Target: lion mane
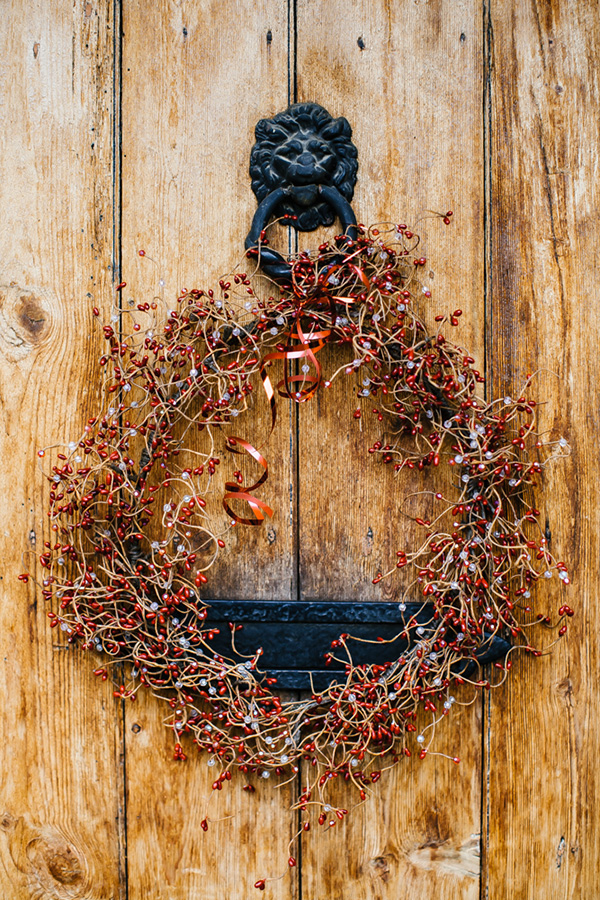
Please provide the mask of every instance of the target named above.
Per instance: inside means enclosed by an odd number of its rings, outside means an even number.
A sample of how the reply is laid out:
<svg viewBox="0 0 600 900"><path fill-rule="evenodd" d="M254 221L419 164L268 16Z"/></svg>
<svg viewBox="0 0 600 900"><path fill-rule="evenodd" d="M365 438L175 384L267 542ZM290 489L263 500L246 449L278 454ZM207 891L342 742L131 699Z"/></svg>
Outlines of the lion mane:
<svg viewBox="0 0 600 900"><path fill-rule="evenodd" d="M320 105L313 103L297 103L270 119L260 119L255 130L256 142L251 152L250 169L253 191L259 203L276 188L308 183L299 179L297 167L286 158L286 154L301 153L306 172L311 170L310 156L315 168L315 182L334 186L349 203L352 199L358 167L357 150L351 139L353 131L345 117L334 118ZM292 225L302 231L312 230L320 225L332 225L336 214L325 201L318 201L307 207L290 198L280 204L279 213L297 217L291 221ZM324 158L326 162L320 167L318 162Z"/></svg>

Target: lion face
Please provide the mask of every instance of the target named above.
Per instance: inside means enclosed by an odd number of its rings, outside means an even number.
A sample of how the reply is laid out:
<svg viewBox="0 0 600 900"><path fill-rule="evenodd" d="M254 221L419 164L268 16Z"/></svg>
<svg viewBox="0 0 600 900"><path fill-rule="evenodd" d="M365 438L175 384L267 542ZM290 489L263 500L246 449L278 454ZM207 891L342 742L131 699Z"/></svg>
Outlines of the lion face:
<svg viewBox="0 0 600 900"><path fill-rule="evenodd" d="M251 153L250 168L253 190L259 202L275 189L282 186L304 187L323 184L336 187L348 201L352 199L358 165L356 148L351 140L352 131L346 119L342 117L335 119L321 106L311 103L293 104L289 109L269 119L260 120L256 127L256 143ZM299 191L298 196L281 203L280 213L297 217L290 223L299 230L311 230L321 225L332 225L335 215L327 203L313 199L314 195Z"/></svg>
<svg viewBox="0 0 600 900"><path fill-rule="evenodd" d="M295 185L320 184L329 182L337 166L337 158L328 143L321 138L299 132L291 136L280 145L274 148L272 156L272 166L283 182Z"/></svg>

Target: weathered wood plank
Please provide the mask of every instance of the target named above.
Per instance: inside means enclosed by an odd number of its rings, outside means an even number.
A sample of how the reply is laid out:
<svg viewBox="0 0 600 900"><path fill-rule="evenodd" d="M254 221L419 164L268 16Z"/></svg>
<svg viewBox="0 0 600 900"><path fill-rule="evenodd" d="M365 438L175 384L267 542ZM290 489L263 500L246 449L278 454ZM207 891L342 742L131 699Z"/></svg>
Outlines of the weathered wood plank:
<svg viewBox="0 0 600 900"><path fill-rule="evenodd" d="M347 116L354 130L360 165L354 208L361 222L393 221L414 223L425 210L455 211L451 230L430 218L415 227L424 236L424 251L433 272L430 323L437 312L462 308L465 314L454 337L470 349L483 368L484 331L483 158L482 102L483 74L481 7L473 2L397 3L373 2L314 4L298 0L298 99L320 101L334 114ZM409 762L383 778L380 795L349 816L345 825L304 842L302 884L306 897L401 898L474 898L479 895L480 765L480 709L477 703L440 728L437 748L463 758L459 768L441 757ZM367 424L361 435L352 416L358 400L350 385L342 382L300 412L299 478L301 587L303 598L394 599L400 588L371 585L372 576L401 548L422 539L417 529L397 514L404 493L432 486L430 475L392 483L366 453L374 426ZM310 246L315 237L303 236L302 246Z"/></svg>
<svg viewBox="0 0 600 900"><path fill-rule="evenodd" d="M240 260L256 204L247 170L257 120L285 108L288 101L288 10L286 2L263 0L257 4L222 3L145 3L129 0L124 4L123 89L123 244L124 278L129 284L123 298L161 295L169 308L181 287L211 287ZM277 790L262 780L255 796L242 791L243 778L236 778L221 792L212 792L213 771L190 743L186 764L172 761L173 737L162 724L169 707L144 695L127 713L128 831L129 900L191 898L241 900L257 893L252 885L258 878L280 874L286 867L293 819L286 809L293 800L294 786ZM266 450L270 466L270 477L261 495L277 510L274 519L259 529L238 527L229 535L223 562L209 574L208 596L290 598L295 575L289 500L292 477L289 412L281 403L279 422ZM257 397L256 410L239 422L240 433L259 447L268 435L270 425L267 398ZM269 897L291 898L297 885L291 876L269 885ZM237 465L223 453L221 467L230 475ZM209 828L205 834L200 823L208 814Z"/></svg>
<svg viewBox="0 0 600 900"><path fill-rule="evenodd" d="M481 104L482 94L480 14L470 2L409 7L399 3L389 16L385 4L356 4L350 16L332 3L326 12L301 2L298 11L298 99L322 101L334 115L344 114L351 123L359 153L359 174L353 207L361 223L408 222L423 239L420 252L429 259L424 275L434 295L423 310L431 327L435 313L462 308L465 314L453 337L471 350L483 367L483 193ZM420 514L418 504L404 501L405 494L432 486L430 475L403 474L396 481L385 466L367 454L367 449L380 434L375 417L369 411L369 401L364 401L360 427L351 415L360 403L353 380L341 378L300 410L300 562L301 594L307 599L394 599L400 583L371 585L376 571L388 569L400 544L411 546L422 537L419 527L404 517L398 536L398 506L414 516ZM335 370L344 358L338 349L320 356L325 371ZM454 224L449 230L428 211L454 209ZM301 235L301 246L315 246L325 233Z"/></svg>
<svg viewBox="0 0 600 900"><path fill-rule="evenodd" d="M90 377L100 353L101 336L91 313L95 304L109 317L111 302L113 203L112 134L114 3L102 0L96 3L4 3L0 10L0 391L2 406L1 455L3 623L0 658L2 741L0 747L0 894L8 900L47 897L75 900L125 897L123 846L119 836L122 816L120 713L113 700L111 686L96 683L89 655L66 648L63 635L50 631L39 589L15 580L25 568L43 577L35 562L43 542L53 537L47 521L48 485L39 469L38 448L78 438L98 399Z"/></svg>
<svg viewBox="0 0 600 900"><path fill-rule="evenodd" d="M175 7L165 1L149 12L146 4L128 2L124 8L123 146L123 249L126 308L143 298L162 297L162 313L171 308L182 287L212 288L243 259L244 243L256 206L248 171L256 121L286 107L288 100L288 40L287 4L271 1L241 12L235 4L216 7L208 3ZM291 593L295 584L290 491L293 479L290 442L292 407L282 401L278 410L278 422L270 438L270 408L263 391L256 390L254 410L237 420L238 433L258 446L265 445L270 477L261 494L276 513L262 528L240 527L229 531L226 548L210 572L205 596L269 599ZM245 461L224 451L224 437L217 431L213 434L221 462L219 473L222 484ZM214 491L213 511L224 528L230 520L222 508L219 491ZM153 51L148 53L146 26L156 30ZM287 230L280 229L279 240L287 244ZM199 437L198 449L209 445ZM147 257L137 255L142 248Z"/></svg>
<svg viewBox="0 0 600 900"><path fill-rule="evenodd" d="M492 303L491 342L495 391L515 391L527 372L540 370L535 391L548 402L539 409L540 429L549 439L567 438L572 446L571 458L548 467L543 481L544 495L539 505L546 517L553 551L571 567L573 586L567 591L553 582L537 592L540 609L554 613L565 600L577 609L566 638L546 659L518 659L507 688L491 695L486 727L489 796L485 884L488 897L561 898L600 896L599 837L596 819L600 738L596 710L599 663L596 630L598 579L599 480L598 475L598 294L600 283L597 262L600 247L598 174L600 25L597 3L526 3L490 3L491 68L491 245Z"/></svg>

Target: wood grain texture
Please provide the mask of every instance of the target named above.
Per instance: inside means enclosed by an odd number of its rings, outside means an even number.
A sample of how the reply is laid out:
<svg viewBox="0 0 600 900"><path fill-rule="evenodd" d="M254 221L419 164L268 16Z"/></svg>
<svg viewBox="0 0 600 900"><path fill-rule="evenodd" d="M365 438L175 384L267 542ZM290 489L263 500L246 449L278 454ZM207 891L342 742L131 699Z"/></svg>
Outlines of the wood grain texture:
<svg viewBox="0 0 600 900"><path fill-rule="evenodd" d="M465 315L452 337L470 349L483 368L484 346L483 268L482 29L480 12L472 3L396 4L381 2L354 3L351 17L333 2L326 9L301 1L298 7L298 99L320 101L334 114L348 118L359 153L359 173L353 206L359 221L368 225L381 222L408 222L423 239L421 252L428 260L423 279L434 295L421 309L431 328L435 314L462 308ZM353 378L343 378L300 409L300 592L305 599L395 599L403 580L372 585L374 575L393 566L396 550L413 546L423 538L419 528L400 512L420 516L429 500L407 501L407 494L432 487L429 473L420 478L411 472L394 479L387 466L367 455L367 449L381 432L366 400L359 426L352 414L360 403ZM338 348L320 356L326 374L348 360ZM454 223L448 230L430 211L454 210ZM301 235L301 247L316 246L325 233ZM444 479L442 468L435 477Z"/></svg>
<svg viewBox="0 0 600 900"><path fill-rule="evenodd" d="M38 448L79 437L96 401L92 378L100 351L100 335L91 313L94 303L109 316L112 278L113 176L112 167L113 3L14 2L1 4L0 19L0 393L2 408L0 494L2 498L1 569L3 625L0 635L0 681L2 729L0 748L0 894L8 900L50 898L61 900L107 900L125 897L124 860L122 837L121 732L110 686L97 684L88 655L66 648L60 635L48 629L47 609L34 585L16 581L25 568L43 577L35 556L51 534L46 516L48 490L36 453Z"/></svg>
<svg viewBox="0 0 600 900"><path fill-rule="evenodd" d="M491 3L489 17L491 45L491 255L492 295L491 346L495 391L515 391L527 372L540 370L536 392L548 402L540 408L540 428L550 439L567 438L573 448L569 460L547 467L542 505L553 550L572 570L572 587L566 590L554 582L537 596L552 612L565 600L577 609L567 636L546 659L519 659L507 689L491 695L487 719L488 825L485 877L487 897L572 898L600 896L599 837L597 818L599 735L597 711L598 659L597 627L599 496L598 459L598 294L600 283L597 260L600 249L598 169L599 127L598 123L600 23L597 4L585 2Z"/></svg>
<svg viewBox="0 0 600 900"><path fill-rule="evenodd" d="M5 1L0 8L0 351L3 630L0 636L2 742L0 746L0 895L8 900L235 900L264 896L280 900L504 900L575 900L600 897L600 841L596 818L600 737L596 712L599 664L595 622L600 514L598 458L598 134L600 20L595 2L472 0L313 2L305 0L123 2L122 248L119 149L112 134L119 119L120 48L118 11L109 0L63 2ZM167 308L179 287L209 286L238 260L255 205L246 170L256 119L284 109L296 82L299 100L316 100L352 123L361 165L354 208L363 222L385 219L414 223L426 209L455 211L451 229L427 218L419 227L433 276L432 313L461 307L466 315L454 336L487 365L494 394L515 392L527 372L539 369L540 427L553 438L567 437L573 449L568 461L547 468L542 501L553 549L571 568L573 585L563 598L578 609L566 639L543 660L519 659L506 686L480 703L462 709L438 731L436 749L463 758L458 768L440 756L409 762L381 779L379 793L331 832L304 840L297 868L259 894L252 886L257 878L282 873L294 824L287 811L297 786L276 790L270 781L249 797L237 780L217 795L205 757L174 763L162 703L144 694L123 713L107 685L93 678L91 655L71 650L47 626L45 606L15 576L32 565L47 535L47 492L36 449L77 435L96 406L96 368L101 343L90 307L111 316L113 255L123 260L124 302L156 295ZM419 533L396 516L399 497L422 482L391 483L364 452L374 428L356 429L352 386L342 383L298 411L281 406L278 430L269 441L269 501L282 515L270 528L234 533L212 587L213 595L394 599L397 591L370 584L384 560L381 548L411 545ZM268 430L268 413L258 403L248 431ZM563 599L554 581L539 602L554 611ZM323 233L301 236L302 247L318 244Z"/></svg>
<svg viewBox="0 0 600 900"><path fill-rule="evenodd" d="M127 309L143 298L161 297L163 314L172 307L181 287L218 288L218 281L243 260L244 243L256 206L248 171L256 121L286 107L288 100L288 5L274 1L239 9L238 3L159 3L152 6L130 0L124 5L123 92L123 218L122 235L123 273L128 285L124 300ZM261 493L276 513L264 528L237 528L227 534L226 548L211 571L204 596L269 599L291 595L295 582L291 512L293 477L291 438L292 405L281 403L276 428L270 437L270 409L263 391L256 390L254 410L236 421L236 432L260 447L268 440L269 481ZM217 429L213 434L221 463L219 474L222 485L240 465L240 459L224 451L224 437ZM224 529L229 522L216 490L213 511ZM286 230L280 229L279 239L287 243ZM153 34L152 53L148 48L148 33ZM209 446L200 436L196 447ZM249 478L256 473L249 465Z"/></svg>
<svg viewBox="0 0 600 900"><path fill-rule="evenodd" d="M247 172L257 119L285 108L288 102L288 4L266 0L257 4L226 2L145 3L129 0L124 7L123 82L123 273L128 285L124 298L160 295L169 306L182 286L210 288L239 261L256 204ZM256 892L252 885L258 878L280 874L287 866L287 845L295 819L287 812L296 787L278 789L263 781L256 795L244 793L242 778L236 778L220 793L213 792L214 771L190 744L187 764L172 762L173 737L162 724L169 707L145 695L127 714L128 840L129 900L187 898L242 900ZM294 559L290 513L292 478L289 411L281 405L279 422L268 444L270 475L263 494L278 514L261 529L237 528L229 535L221 563L211 570L207 596L260 597L290 597L294 580ZM238 433L260 446L270 431L268 403L259 396L255 410L238 424ZM296 882L288 876L269 887L269 896L282 899L295 896ZM221 471L238 467L222 453ZM210 821L206 834L200 824L207 814Z"/></svg>
<svg viewBox="0 0 600 900"><path fill-rule="evenodd" d="M470 348L483 368L484 344L483 138L482 121L483 79L482 17L479 5L469 2L395 3L373 0L353 4L351 13L342 1L319 5L302 0L298 4L298 99L322 101L334 115L344 114L352 125L359 154L359 174L354 208L360 222L415 222L430 210L454 210L453 228L445 229L440 220L426 219L414 228L423 235L433 295L428 321L438 312L463 308L463 324L452 337ZM463 759L459 767L440 757L410 762L383 776L381 792L330 834L303 842L302 894L315 900L330 898L474 898L479 896L480 766L480 707L477 703L440 727L436 748ZM369 425L361 436L351 415L358 402L352 386L342 382L300 412L299 476L300 498L300 575L303 598L392 599L398 596L401 582L382 589L371 584L372 577L397 549L413 546L423 535L398 513L406 492L432 487L431 475L394 482L367 454ZM302 236L302 246L314 244L314 236Z"/></svg>

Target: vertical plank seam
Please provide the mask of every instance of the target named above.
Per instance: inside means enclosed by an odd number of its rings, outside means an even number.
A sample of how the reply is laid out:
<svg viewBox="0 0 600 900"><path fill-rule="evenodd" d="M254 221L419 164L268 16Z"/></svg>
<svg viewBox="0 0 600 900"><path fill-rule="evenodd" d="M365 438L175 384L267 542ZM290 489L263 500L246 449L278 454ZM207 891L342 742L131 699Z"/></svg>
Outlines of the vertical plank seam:
<svg viewBox="0 0 600 900"><path fill-rule="evenodd" d="M486 378L484 388L486 398L488 400L490 380L493 374L492 357L493 320L492 309L492 244L491 240L492 228L491 220L492 212L491 206L492 196L492 160L491 156L492 122L492 47L493 35L491 21L491 0L483 0L483 108L482 112L483 142L483 156L484 202L483 206L484 226L484 370Z"/></svg>
<svg viewBox="0 0 600 900"><path fill-rule="evenodd" d="M298 17L297 0L287 0L291 2L292 22L292 56L291 60L293 77L292 82L293 89L291 102L298 103L298 80L297 63L298 29L297 25L298 21Z"/></svg>
<svg viewBox="0 0 600 900"><path fill-rule="evenodd" d="M112 97L112 210L112 271L113 281L119 282L121 278L121 267L122 205L121 198L122 194L121 153L122 129L121 112L122 90L122 11L121 0L113 0L113 74Z"/></svg>
<svg viewBox="0 0 600 900"><path fill-rule="evenodd" d="M113 0L113 53L112 128L112 271L113 284L121 281L122 265L122 85L123 17L122 0ZM128 900L129 896L127 806L127 780L125 722L125 701L121 700L120 704L115 706L118 741L120 745L118 781L118 819L119 860L118 864L120 897ZM122 299L119 293L119 339L122 340Z"/></svg>
<svg viewBox="0 0 600 900"><path fill-rule="evenodd" d="M291 412L292 416L291 423L290 446L293 484L292 489L292 518L294 563L295 599L301 600L300 563L300 431L299 404L292 404ZM288 0L288 104L296 103L298 99L297 49L298 45L298 17L297 0ZM302 812L299 808L294 816L297 836L294 849L296 856L296 900L302 900L303 894L302 833ZM288 251L290 255L298 251L298 234L293 228L288 227ZM302 788L302 766L299 765L295 783L296 793L295 801L299 798ZM299 374L299 365L297 361L295 374Z"/></svg>
<svg viewBox="0 0 600 900"><path fill-rule="evenodd" d="M291 587L291 592L296 600L301 600L300 567L300 499L299 494L300 472L300 454L299 449L300 433L299 410L298 404L292 404L291 408L290 435L290 452L291 458L292 484L290 490L290 522L293 538L293 583ZM288 89L287 100L288 106L297 101L297 0L287 0L288 42ZM298 234L292 227L288 227L288 254L292 255L298 251ZM294 374L299 374L299 368L296 362Z"/></svg>
<svg viewBox="0 0 600 900"><path fill-rule="evenodd" d="M492 307L492 253L491 230L492 202L492 151L491 147L492 127L492 34L491 17L491 0L483 0L482 9L483 49L483 107L482 111L483 151L484 278L484 349L485 399L489 399L489 388L493 372L492 359L493 316ZM482 692L481 773L481 832L480 900L489 900L489 888L488 867L490 840L490 801L491 749L491 697L489 692Z"/></svg>

